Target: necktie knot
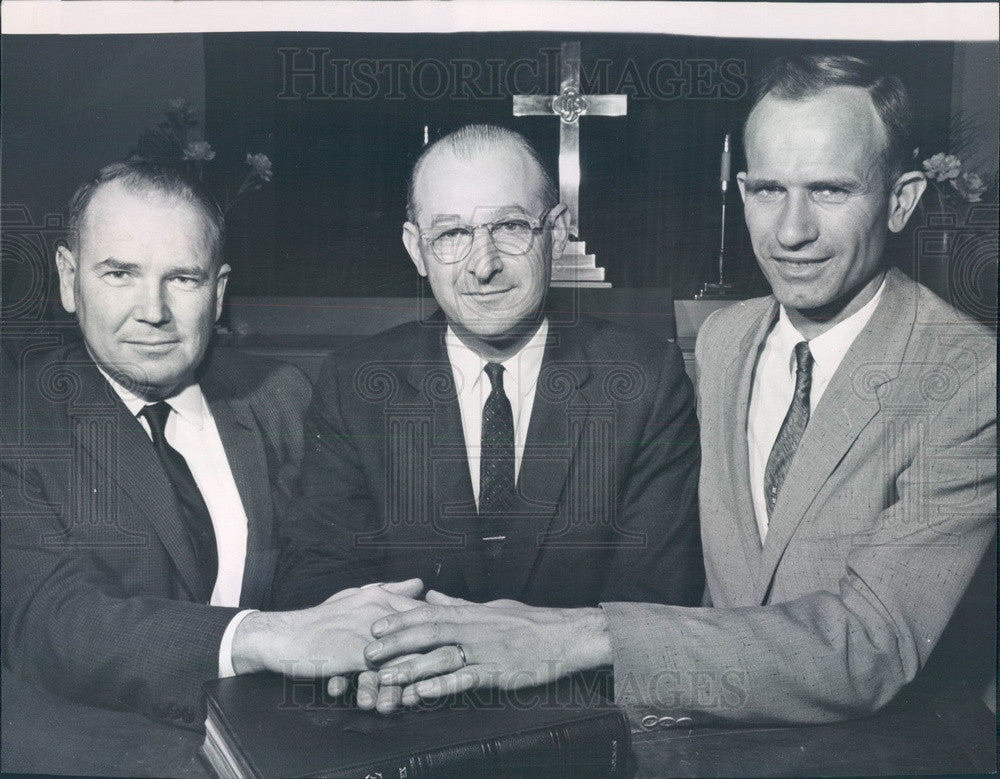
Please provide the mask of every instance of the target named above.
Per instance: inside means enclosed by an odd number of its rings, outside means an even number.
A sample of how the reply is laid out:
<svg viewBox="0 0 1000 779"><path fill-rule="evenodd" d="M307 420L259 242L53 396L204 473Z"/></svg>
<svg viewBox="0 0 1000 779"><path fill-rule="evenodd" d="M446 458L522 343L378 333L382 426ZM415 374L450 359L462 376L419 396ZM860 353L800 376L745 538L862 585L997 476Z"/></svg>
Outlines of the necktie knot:
<svg viewBox="0 0 1000 779"><path fill-rule="evenodd" d="M808 406L811 387L811 372L813 365L813 358L806 341L797 343L794 349L796 364L796 373L794 395L800 402L805 404L805 414L808 419Z"/></svg>
<svg viewBox="0 0 1000 779"><path fill-rule="evenodd" d="M794 352L796 363L796 375L806 374L810 374L814 361L806 341L800 341L794 348Z"/></svg>
<svg viewBox="0 0 1000 779"><path fill-rule="evenodd" d="M503 378L504 366L498 363L490 362L485 365L485 371L491 382L491 387L493 391L503 391Z"/></svg>
<svg viewBox="0 0 1000 779"><path fill-rule="evenodd" d="M161 438L165 436L165 430L166 422L172 409L170 405L165 401L161 401L156 403L147 405L140 410L139 415L146 419L154 436Z"/></svg>

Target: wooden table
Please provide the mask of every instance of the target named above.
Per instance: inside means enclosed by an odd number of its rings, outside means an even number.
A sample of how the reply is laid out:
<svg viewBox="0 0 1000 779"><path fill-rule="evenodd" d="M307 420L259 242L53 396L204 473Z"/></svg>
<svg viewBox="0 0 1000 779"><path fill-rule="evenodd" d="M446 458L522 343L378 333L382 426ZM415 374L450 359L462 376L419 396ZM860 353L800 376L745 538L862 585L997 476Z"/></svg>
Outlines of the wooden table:
<svg viewBox="0 0 1000 779"><path fill-rule="evenodd" d="M633 735L633 750L638 777L685 776L734 776L988 773L996 770L996 718L973 696L958 691L950 695L904 695L874 718L830 725L792 728L709 728L654 730ZM104 710L73 703L24 682L5 671L3 679L1 768L4 772L117 776L159 776L204 777L208 774L196 754L203 735L155 723L137 714Z"/></svg>
<svg viewBox="0 0 1000 779"><path fill-rule="evenodd" d="M641 776L823 776L943 774L983 774L997 771L997 742L996 719L982 703L969 694L908 695L904 694L874 717L835 724L789 728L703 728L646 732L633 735L633 751Z"/></svg>

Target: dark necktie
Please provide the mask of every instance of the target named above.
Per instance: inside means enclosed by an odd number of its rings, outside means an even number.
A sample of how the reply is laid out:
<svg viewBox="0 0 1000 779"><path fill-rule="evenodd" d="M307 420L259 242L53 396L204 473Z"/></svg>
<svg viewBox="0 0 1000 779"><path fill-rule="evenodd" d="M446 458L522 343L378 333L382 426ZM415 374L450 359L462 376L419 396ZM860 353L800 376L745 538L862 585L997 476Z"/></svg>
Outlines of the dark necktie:
<svg viewBox="0 0 1000 779"><path fill-rule="evenodd" d="M773 511L784 480L810 417L810 396L813 361L807 342L803 341L796 344L794 351L796 362L796 379L793 397L767 462L764 475L765 500L769 519Z"/></svg>
<svg viewBox="0 0 1000 779"><path fill-rule="evenodd" d="M497 363L488 363L484 369L490 380L492 389L484 405L482 425L480 472L480 489L479 512L481 516L495 515L504 511L513 496L515 487L514 427L511 406L503 387L503 366Z"/></svg>
<svg viewBox="0 0 1000 779"><path fill-rule="evenodd" d="M503 513L510 505L515 493L515 465L513 417L510 403L503 389L503 365L489 362L484 368L493 386L483 408L480 470L479 515L484 520L482 530L489 564L487 572L492 576L493 565L501 553L505 529Z"/></svg>
<svg viewBox="0 0 1000 779"><path fill-rule="evenodd" d="M143 407L139 415L145 417L149 425L153 444L177 497L188 535L191 541L205 583L211 592L217 578L218 566L215 536L210 513L184 457L167 442L165 435L166 422L171 410L169 404L163 401Z"/></svg>

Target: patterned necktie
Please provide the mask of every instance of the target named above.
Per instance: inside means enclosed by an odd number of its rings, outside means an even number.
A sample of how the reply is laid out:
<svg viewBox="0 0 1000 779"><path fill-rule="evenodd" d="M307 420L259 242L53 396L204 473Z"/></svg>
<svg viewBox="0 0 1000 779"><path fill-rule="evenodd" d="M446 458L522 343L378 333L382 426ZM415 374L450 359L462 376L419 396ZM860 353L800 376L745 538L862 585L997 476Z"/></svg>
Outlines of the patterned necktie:
<svg viewBox="0 0 1000 779"><path fill-rule="evenodd" d="M503 389L503 365L489 362L484 368L493 387L483 409L480 470L479 514L482 521L481 529L485 555L486 590L482 595L483 599L492 600L500 596L501 591L497 577L498 565L506 538L505 510L511 505L515 492L514 428L511 405Z"/></svg>
<svg viewBox="0 0 1000 779"><path fill-rule="evenodd" d="M151 433L152 441L179 502L187 533L192 543L203 579L210 591L214 586L218 571L216 541L210 513L184 457L167 442L165 435L166 422L171 410L169 404L161 401L144 407L138 414L147 420Z"/></svg>
<svg viewBox="0 0 1000 779"><path fill-rule="evenodd" d="M500 514L509 506L515 491L514 427L511 406L503 387L503 366L497 363L489 363L484 367L493 387L484 405L482 425L480 471L479 513L481 517L495 517Z"/></svg>
<svg viewBox="0 0 1000 779"><path fill-rule="evenodd" d="M793 397L767 462L764 475L765 500L769 520L772 514L784 480L810 417L810 396L813 361L807 342L803 341L796 344L794 351L796 362L796 381Z"/></svg>

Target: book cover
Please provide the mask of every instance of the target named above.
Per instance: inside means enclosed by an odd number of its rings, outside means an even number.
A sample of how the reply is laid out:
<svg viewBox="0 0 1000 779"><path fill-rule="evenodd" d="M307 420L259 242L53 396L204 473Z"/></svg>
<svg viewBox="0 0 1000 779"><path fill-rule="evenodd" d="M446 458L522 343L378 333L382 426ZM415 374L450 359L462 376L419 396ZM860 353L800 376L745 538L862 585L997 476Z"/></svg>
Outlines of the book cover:
<svg viewBox="0 0 1000 779"><path fill-rule="evenodd" d="M626 776L630 758L629 724L623 712L606 701L595 688L571 679L545 687L513 691L484 690L467 693L435 704L385 715L357 709L345 700L326 697L321 684L296 681L269 673L213 680L205 685L208 713L203 754L218 776L354 776L375 779L413 779L430 776L485 776L512 775L577 776L583 775Z"/></svg>

